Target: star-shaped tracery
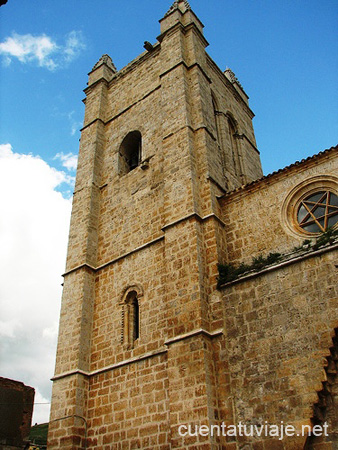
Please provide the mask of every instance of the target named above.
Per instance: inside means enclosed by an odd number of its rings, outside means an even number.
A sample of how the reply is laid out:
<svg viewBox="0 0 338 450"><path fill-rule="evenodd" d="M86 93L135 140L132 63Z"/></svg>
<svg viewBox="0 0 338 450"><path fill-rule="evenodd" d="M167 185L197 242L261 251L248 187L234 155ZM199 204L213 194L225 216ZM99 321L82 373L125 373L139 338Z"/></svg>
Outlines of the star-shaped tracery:
<svg viewBox="0 0 338 450"><path fill-rule="evenodd" d="M324 190L311 194L302 200L298 209L297 217L299 226L306 231L312 233L324 232L338 223L338 196L334 193L328 190Z"/></svg>

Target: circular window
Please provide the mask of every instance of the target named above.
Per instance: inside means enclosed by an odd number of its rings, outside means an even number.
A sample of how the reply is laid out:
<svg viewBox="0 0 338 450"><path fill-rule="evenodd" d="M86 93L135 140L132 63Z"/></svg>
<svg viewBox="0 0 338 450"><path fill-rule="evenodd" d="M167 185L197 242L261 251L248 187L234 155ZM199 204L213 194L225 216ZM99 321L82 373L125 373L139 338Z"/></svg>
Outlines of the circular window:
<svg viewBox="0 0 338 450"><path fill-rule="evenodd" d="M313 177L306 179L291 190L286 196L282 205L281 216L282 222L293 236L303 237L306 235L309 237L315 237L333 227L338 227L338 178L331 175L318 175Z"/></svg>
<svg viewBox="0 0 338 450"><path fill-rule="evenodd" d="M324 232L338 223L338 196L334 193L328 190L322 190L307 196L301 200L298 208L297 217L298 225L307 232L312 233Z"/></svg>

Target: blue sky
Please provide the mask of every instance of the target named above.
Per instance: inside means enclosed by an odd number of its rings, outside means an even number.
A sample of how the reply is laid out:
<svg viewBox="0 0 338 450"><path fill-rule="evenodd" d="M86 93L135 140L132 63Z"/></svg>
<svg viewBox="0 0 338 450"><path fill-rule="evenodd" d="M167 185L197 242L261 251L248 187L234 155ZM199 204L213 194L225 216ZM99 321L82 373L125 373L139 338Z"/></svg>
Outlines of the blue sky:
<svg viewBox="0 0 338 450"><path fill-rule="evenodd" d="M205 25L205 35L209 43L208 52L223 70L228 66L234 71L250 98L250 105L256 115L254 123L258 147L261 151L264 173L269 173L292 162L325 149L337 143L338 129L337 121L338 113L337 91L338 47L337 29L338 5L336 0L308 1L283 0L279 2L243 0L233 2L229 0L192 0L191 6ZM129 0L121 2L112 0L73 1L36 0L32 2L10 0L0 11L1 19L0 42L4 43L14 32L18 36L48 37L59 49L46 57L56 63L57 67L40 66L36 58L21 63L18 58L2 51L0 56L2 60L0 97L1 115L0 143L10 142L16 152L38 154L52 165L61 168L60 160L52 160L57 153L77 153L79 135L84 109L81 102L89 71L103 53L109 53L118 70L143 51L143 41L155 42L159 32L158 21L171 4L169 0ZM71 32L77 42L67 62L63 52Z"/></svg>
<svg viewBox="0 0 338 450"><path fill-rule="evenodd" d="M51 378L54 368L55 348L61 292L61 276L64 266L71 201L80 133L84 112L83 100L88 73L103 53L108 53L119 70L143 51L144 40L155 43L160 31L159 20L170 7L172 0L90 0L74 1L37 0L31 1L9 0L0 10L0 183L0 272L5 277L0 286L0 329L1 375L20 380L37 388L37 400L48 405L37 405L34 420L40 422L48 420ZM191 0L190 4L205 26L205 36L209 43L208 52L223 71L227 66L233 70L250 98L250 105L255 114L254 126L265 175L271 172L337 144L338 130L338 39L337 34L338 4L336 0L284 0L280 1L256 0Z"/></svg>

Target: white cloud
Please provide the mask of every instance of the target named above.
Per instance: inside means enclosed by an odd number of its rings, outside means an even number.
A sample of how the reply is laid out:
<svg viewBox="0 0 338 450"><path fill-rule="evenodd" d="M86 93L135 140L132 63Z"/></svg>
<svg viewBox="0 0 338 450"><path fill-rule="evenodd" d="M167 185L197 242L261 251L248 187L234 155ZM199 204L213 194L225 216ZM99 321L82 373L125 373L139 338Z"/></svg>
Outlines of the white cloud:
<svg viewBox="0 0 338 450"><path fill-rule="evenodd" d="M0 321L0 337L5 337L14 338L14 329L18 327L18 322L16 319L12 319L6 322L2 321Z"/></svg>
<svg viewBox="0 0 338 450"><path fill-rule="evenodd" d="M82 125L82 122L80 121L76 121L74 118L75 111L73 111L68 114L68 118L71 124L71 135L74 136L76 132L78 132Z"/></svg>
<svg viewBox="0 0 338 450"><path fill-rule="evenodd" d="M71 171L76 170L77 166L78 156L71 153L65 154L63 152L59 152L61 153L56 154L54 158L55 159L60 159L62 163L63 167L67 168L67 170Z"/></svg>
<svg viewBox="0 0 338 450"><path fill-rule="evenodd" d="M62 274L65 264L67 239L71 206L71 201L64 198L61 193L56 191L60 184L69 181L66 174L51 167L39 157L28 154L14 153L10 144L0 145L0 230L0 271L2 280L0 286L0 301L1 319L0 328L1 344L0 348L1 376L21 381L35 388L36 394L35 402L50 403L51 384L50 379L53 375L61 292ZM35 405L33 422L40 422L48 421L49 405Z"/></svg>
<svg viewBox="0 0 338 450"><path fill-rule="evenodd" d="M77 31L71 31L66 37L66 43L64 49L64 56L66 61L70 62L76 58L77 58L81 51L85 49L82 33Z"/></svg>
<svg viewBox="0 0 338 450"><path fill-rule="evenodd" d="M38 66L47 68L52 71L56 69L61 68L68 64L79 56L80 52L85 49L85 46L82 33L78 31L72 31L65 36L65 41L64 45L59 45L50 37L44 34L38 36L34 36L30 34L22 35L13 32L11 37L7 37L4 42L0 43L0 54L4 56L3 63L7 67L13 58L17 58L20 62L25 64L30 63L37 63Z"/></svg>

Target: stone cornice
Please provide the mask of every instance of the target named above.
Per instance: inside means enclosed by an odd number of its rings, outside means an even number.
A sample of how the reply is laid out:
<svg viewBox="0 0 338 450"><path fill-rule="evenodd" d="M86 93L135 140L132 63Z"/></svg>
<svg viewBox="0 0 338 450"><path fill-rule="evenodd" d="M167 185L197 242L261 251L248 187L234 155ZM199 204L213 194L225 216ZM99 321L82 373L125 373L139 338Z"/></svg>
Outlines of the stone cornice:
<svg viewBox="0 0 338 450"><path fill-rule="evenodd" d="M113 264L124 258L125 258L145 248L157 243L165 238L163 237L165 236L158 236L160 237L154 239L119 256L96 267L94 267L86 263L84 263L68 270L62 275L64 277L75 271L85 268L86 268L92 271L96 272L105 268L108 266Z"/></svg>
<svg viewBox="0 0 338 450"><path fill-rule="evenodd" d="M209 82L207 83L211 83L212 81L208 75L206 73L200 64L197 62L194 63L189 66L184 60L177 62L176 64L160 74L159 77L162 78L173 70L183 65L188 71L196 67L200 70L202 74L206 79Z"/></svg>
<svg viewBox="0 0 338 450"><path fill-rule="evenodd" d="M100 84L104 84L106 88L107 87L108 87L110 82L108 81L103 77L100 78L92 83L86 87L83 91L86 95L87 96L89 95L87 94L97 86Z"/></svg>
<svg viewBox="0 0 338 450"><path fill-rule="evenodd" d="M277 264L269 266L260 270L255 272L249 273L229 282L225 283L218 287L219 290L221 290L232 286L252 279L274 271L288 266L305 260L314 257L333 251L338 249L338 243L314 251L310 251L298 256L291 257Z"/></svg>
<svg viewBox="0 0 338 450"><path fill-rule="evenodd" d="M97 118L93 120L87 124L83 126L80 130L80 132L81 132L95 123L99 121L100 122L104 125L106 125L106 121L105 123L101 118Z"/></svg>
<svg viewBox="0 0 338 450"><path fill-rule="evenodd" d="M54 381L68 377L76 375L81 375L86 377L90 377L114 370L124 366L132 364L143 360L161 355L167 353L168 349L164 348L152 352L146 353L142 355L130 358L108 366L103 367L103 368L92 371L87 371L79 369L75 369L70 371L55 375L51 380Z"/></svg>
<svg viewBox="0 0 338 450"><path fill-rule="evenodd" d="M212 218L216 220L222 224L224 226L226 225L225 224L222 219L219 218L215 213L211 213L203 217L198 214L198 213L194 212L192 213L187 215L169 223L164 225L162 228L163 231L166 231L167 229L177 225L185 221L187 221L193 218L201 222L208 220Z"/></svg>
<svg viewBox="0 0 338 450"><path fill-rule="evenodd" d="M201 328L201 329L194 330L190 332L180 335L176 336L165 341L165 345L169 346L170 345L174 344L183 340L185 340L195 336L202 335L203 335L211 339L215 337L221 336L223 333L223 329L221 329L214 331L210 332L206 330Z"/></svg>

